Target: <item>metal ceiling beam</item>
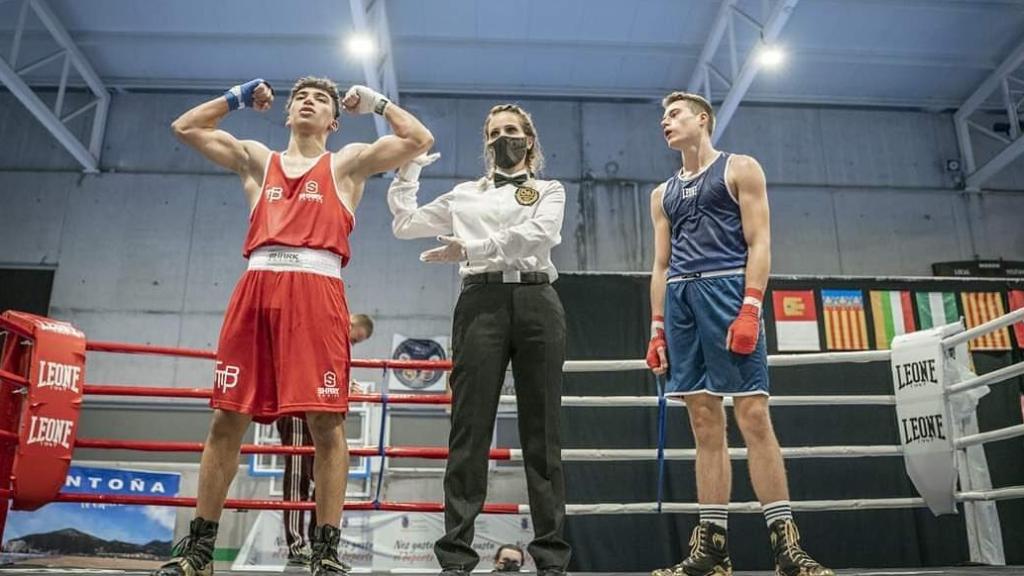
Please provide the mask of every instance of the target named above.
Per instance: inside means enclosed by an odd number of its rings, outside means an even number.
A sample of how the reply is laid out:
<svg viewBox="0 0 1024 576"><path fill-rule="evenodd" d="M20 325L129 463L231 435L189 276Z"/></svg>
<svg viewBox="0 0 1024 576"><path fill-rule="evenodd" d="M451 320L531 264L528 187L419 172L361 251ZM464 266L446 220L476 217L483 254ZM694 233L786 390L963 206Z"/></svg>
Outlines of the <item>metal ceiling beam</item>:
<svg viewBox="0 0 1024 576"><path fill-rule="evenodd" d="M86 172L98 172L110 98L109 93L97 74L45 0L23 0L10 54L10 62L0 58L0 80L66 149L83 167ZM21 75L41 65L39 60L19 70L17 61L21 47L26 18L30 9L49 33L52 39L61 49L42 60L56 61L63 57L63 66L55 105L52 109L39 97L25 81ZM63 108L68 81L68 74L72 65L96 99L68 115L63 115ZM93 121L88 147L67 128L66 123L89 109L93 109Z"/></svg>
<svg viewBox="0 0 1024 576"><path fill-rule="evenodd" d="M990 179L1015 160L1024 154L1024 139L1019 128L1019 117L1018 102L1012 97L1009 82L1016 77L1012 75L1024 66L1024 42L1021 42L963 103L954 115L954 123L966 176L965 185L968 190L977 191ZM993 95L997 96L1009 127L1010 143L982 166L977 166L974 146L971 133L975 123L971 120L971 116L982 109L991 110L989 103Z"/></svg>
<svg viewBox="0 0 1024 576"><path fill-rule="evenodd" d="M384 0L350 0L354 31L372 38L377 51L373 56L364 58L362 64L366 85L382 94L396 104L400 101L393 58L393 53L386 8ZM387 122L379 115L373 115L378 136L389 134Z"/></svg>
<svg viewBox="0 0 1024 576"><path fill-rule="evenodd" d="M532 39L525 43L521 40L497 38L449 37L402 35L391 40L409 50L440 48L454 49L501 48L515 50L526 48L542 51L563 50L573 54L598 53L612 57L621 55L668 57L696 61L705 44L696 45L667 42L647 42L608 40L573 41L552 39ZM327 34L284 34L262 33L257 35L240 33L162 32L84 31L75 32L76 45L114 51L121 50L130 51L137 43L176 42L189 46L207 42L216 50L228 45L243 50L248 43L301 50L335 49L338 36ZM901 52L866 49L830 49L813 46L786 48L795 61L820 64L865 65L899 67L943 68L993 71L999 63L989 58L970 54ZM50 36L44 31L24 31L23 45ZM0 43L9 41L13 35L11 31L0 31Z"/></svg>
<svg viewBox="0 0 1024 576"><path fill-rule="evenodd" d="M687 92L696 93L707 80L707 66L712 60L722 40L725 36L733 15L733 8L738 0L723 0L714 20L707 39L698 57L698 61L687 87Z"/></svg>
<svg viewBox="0 0 1024 576"><path fill-rule="evenodd" d="M712 142L717 143L760 69L757 59L759 50L775 42L799 1L795 0L777 0L762 24L745 12L740 11L736 0L723 0L712 26L709 36L698 58L698 62L688 84L688 91L711 94L711 70L715 71L714 76L728 86L728 91L718 108ZM724 39L730 52L730 61L735 60L738 49L732 19L739 19L745 27L756 27L760 38L748 51L739 72L728 78L712 64Z"/></svg>
<svg viewBox="0 0 1024 576"><path fill-rule="evenodd" d="M605 86L579 86L553 87L549 85L515 84L486 85L467 83L407 82L402 83L404 95L474 96L491 97L513 96L523 98L571 98L597 101L620 100L656 101L665 95L664 90L655 88L609 88ZM782 92L760 93L749 90L744 99L746 103L818 106L844 106L939 111L956 109L962 100L945 97L912 98L890 97L869 97L846 95ZM166 79L143 77L105 77L105 83L112 92L138 90L155 91L218 93L223 91L224 80L205 78L188 78ZM32 78L32 85L37 88L57 88L59 79L42 79ZM290 85L294 78L266 78L273 85ZM340 86L365 81L361 78L337 78ZM84 87L84 83L70 79L67 85ZM993 105L988 108L999 109Z"/></svg>
<svg viewBox="0 0 1024 576"><path fill-rule="evenodd" d="M1024 138L1019 137L1008 146L1004 148L992 158L984 165L966 176L966 183L967 189L977 191L990 179L1014 161L1024 155Z"/></svg>

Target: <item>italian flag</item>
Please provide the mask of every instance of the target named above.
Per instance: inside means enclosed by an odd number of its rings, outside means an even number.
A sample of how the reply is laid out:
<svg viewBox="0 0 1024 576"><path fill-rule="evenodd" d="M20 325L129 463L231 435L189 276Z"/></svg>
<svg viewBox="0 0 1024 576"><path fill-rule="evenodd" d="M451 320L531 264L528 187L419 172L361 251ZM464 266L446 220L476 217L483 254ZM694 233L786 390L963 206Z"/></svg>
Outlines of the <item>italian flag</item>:
<svg viewBox="0 0 1024 576"><path fill-rule="evenodd" d="M875 336L875 344L877 349L890 349L893 337L915 331L916 327L913 315L913 307L909 291L871 291L870 296Z"/></svg>
<svg viewBox="0 0 1024 576"><path fill-rule="evenodd" d="M915 294L918 315L921 325L921 329L927 329L955 322L959 319L955 295L947 292L931 292L923 293L919 292Z"/></svg>

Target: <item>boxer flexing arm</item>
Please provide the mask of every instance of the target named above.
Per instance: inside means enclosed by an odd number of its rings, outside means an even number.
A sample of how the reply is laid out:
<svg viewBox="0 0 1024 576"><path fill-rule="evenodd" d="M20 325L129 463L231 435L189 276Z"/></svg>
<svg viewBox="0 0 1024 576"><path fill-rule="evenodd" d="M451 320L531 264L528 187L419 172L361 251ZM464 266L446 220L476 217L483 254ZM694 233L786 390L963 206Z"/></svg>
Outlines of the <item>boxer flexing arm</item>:
<svg viewBox="0 0 1024 576"><path fill-rule="evenodd" d="M429 150L433 146L434 138L428 129L411 114L388 100L382 95L365 86L355 85L347 92L342 102L344 109L351 114L365 114L374 113L382 115L391 127L393 134L381 137L371 144L360 143L347 145L334 156L334 168L348 207L354 210L361 200L366 179L374 174L396 169Z"/></svg>
<svg viewBox="0 0 1024 576"><path fill-rule="evenodd" d="M231 134L218 128L219 124L231 111L243 108L252 108L260 112L269 110L274 98L273 89L262 79L257 79L232 87L225 94L190 109L172 123L172 131L179 140L195 149L210 161L239 175L250 206L254 204L260 193L262 175L270 150L263 144L254 140L239 140Z"/></svg>

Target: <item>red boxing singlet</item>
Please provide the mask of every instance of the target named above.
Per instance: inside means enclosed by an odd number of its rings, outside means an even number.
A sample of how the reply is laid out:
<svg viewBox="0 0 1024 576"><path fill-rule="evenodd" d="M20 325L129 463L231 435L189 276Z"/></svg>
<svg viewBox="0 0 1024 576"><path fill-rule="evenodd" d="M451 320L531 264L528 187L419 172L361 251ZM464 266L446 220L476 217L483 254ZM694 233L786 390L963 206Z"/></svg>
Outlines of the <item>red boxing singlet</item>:
<svg viewBox="0 0 1024 576"><path fill-rule="evenodd" d="M342 256L342 267L350 260L349 236L354 227L354 216L341 202L336 189L330 153L324 153L310 169L298 177L290 178L284 173L279 152L272 152L265 170L262 192L250 216L250 224L242 255L247 258L258 247L270 245L301 247L327 250Z"/></svg>

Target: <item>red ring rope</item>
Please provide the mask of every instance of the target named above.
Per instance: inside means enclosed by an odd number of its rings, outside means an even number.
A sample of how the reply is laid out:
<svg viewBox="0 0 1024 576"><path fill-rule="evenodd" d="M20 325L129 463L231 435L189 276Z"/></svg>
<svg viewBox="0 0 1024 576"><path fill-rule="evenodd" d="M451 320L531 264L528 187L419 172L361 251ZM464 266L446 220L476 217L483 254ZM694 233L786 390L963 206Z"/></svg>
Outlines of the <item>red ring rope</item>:
<svg viewBox="0 0 1024 576"><path fill-rule="evenodd" d="M147 354L208 359L215 359L216 355L214 351L199 349L182 348L110 342L86 341L86 351L134 354ZM451 370L452 365L451 361L390 360L352 359L351 366L355 368L413 369Z"/></svg>
<svg viewBox="0 0 1024 576"><path fill-rule="evenodd" d="M15 374L4 370L0 370L0 381L7 382L19 385L26 386L29 384L28 379L24 377Z"/></svg>
<svg viewBox="0 0 1024 576"><path fill-rule="evenodd" d="M185 507L195 508L197 498L187 497L163 497L157 496L62 493L55 498L54 502L94 503L101 504L146 505ZM444 508L442 503L426 502L386 502L358 501L344 503L344 510L370 510L428 512L442 512ZM240 510L256 509L269 510L315 510L315 502L300 501L227 499L224 504L224 508ZM510 503L484 504L484 512L491 514L518 514L520 505Z"/></svg>
<svg viewBox="0 0 1024 576"><path fill-rule="evenodd" d="M91 395L125 396L134 397L144 396L155 397L202 398L209 398L213 395L210 389L163 387L147 387L93 384L85 384L83 388L84 394ZM446 405L451 403L451 397L446 394L395 394L386 396L388 404ZM384 403L384 395L376 392L371 394L350 394L349 399L350 403Z"/></svg>
<svg viewBox="0 0 1024 576"><path fill-rule="evenodd" d="M202 452L204 443L198 442L138 441L132 440L97 439L78 438L75 442L75 449L118 449L151 452ZM425 446L423 447L384 447L384 456L399 458L448 459L448 448ZM241 454L277 454L284 455L295 454L302 455L307 454L312 455L315 451L314 446L288 446L243 444L241 448ZM380 448L373 446L349 448L349 455L354 456L369 457L380 456ZM490 449L489 457L493 460L511 460L511 449L505 448ZM18 436L11 434L16 441Z"/></svg>

